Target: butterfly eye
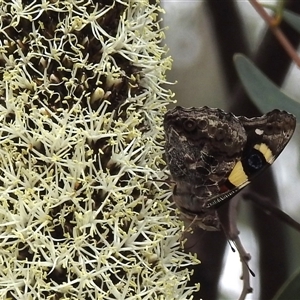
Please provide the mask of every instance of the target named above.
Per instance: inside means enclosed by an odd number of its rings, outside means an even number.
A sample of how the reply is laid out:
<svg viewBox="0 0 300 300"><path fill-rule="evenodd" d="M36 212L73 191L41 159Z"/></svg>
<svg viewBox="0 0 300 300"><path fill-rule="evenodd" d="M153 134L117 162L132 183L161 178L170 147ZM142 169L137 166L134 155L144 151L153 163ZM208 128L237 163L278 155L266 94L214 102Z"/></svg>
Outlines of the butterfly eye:
<svg viewBox="0 0 300 300"><path fill-rule="evenodd" d="M183 125L184 129L188 132L190 132L194 131L197 126L197 123L193 120L185 120L183 123Z"/></svg>

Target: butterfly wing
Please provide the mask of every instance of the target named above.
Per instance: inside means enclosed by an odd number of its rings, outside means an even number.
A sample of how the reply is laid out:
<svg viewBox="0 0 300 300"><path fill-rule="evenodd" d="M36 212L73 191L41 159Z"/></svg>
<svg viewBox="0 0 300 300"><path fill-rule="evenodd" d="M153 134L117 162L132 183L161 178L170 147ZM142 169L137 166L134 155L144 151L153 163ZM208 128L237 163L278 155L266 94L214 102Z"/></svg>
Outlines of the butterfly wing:
<svg viewBox="0 0 300 300"><path fill-rule="evenodd" d="M282 111L276 109L260 117L250 118L242 117L238 117L241 123L244 127L247 135L247 140L242 155L241 160L237 162L232 170L228 175L228 177L224 184L220 188L220 194L213 196L207 203L207 207L211 207L231 198L249 183L256 176L272 164L286 146L293 134L296 124L296 119L292 114Z"/></svg>

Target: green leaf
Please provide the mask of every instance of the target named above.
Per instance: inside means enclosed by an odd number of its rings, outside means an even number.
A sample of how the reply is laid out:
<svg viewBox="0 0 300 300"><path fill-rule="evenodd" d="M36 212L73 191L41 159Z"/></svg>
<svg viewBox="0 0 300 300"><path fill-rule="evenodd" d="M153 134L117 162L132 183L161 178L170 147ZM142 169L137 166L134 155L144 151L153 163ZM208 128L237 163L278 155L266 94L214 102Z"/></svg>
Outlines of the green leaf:
<svg viewBox="0 0 300 300"><path fill-rule="evenodd" d="M282 286L276 294L275 297L271 300L292 300L299 299L300 291L300 269L298 269Z"/></svg>
<svg viewBox="0 0 300 300"><path fill-rule="evenodd" d="M294 114L299 121L300 119L300 104L280 91L280 89L263 74L248 58L241 54L236 54L234 57L234 61L236 69L244 87L247 93L253 102L261 111L265 113L276 108L278 109L287 111Z"/></svg>
<svg viewBox="0 0 300 300"><path fill-rule="evenodd" d="M290 11L286 10L285 9L282 15L283 19L293 28L298 32L300 33L300 15Z"/></svg>

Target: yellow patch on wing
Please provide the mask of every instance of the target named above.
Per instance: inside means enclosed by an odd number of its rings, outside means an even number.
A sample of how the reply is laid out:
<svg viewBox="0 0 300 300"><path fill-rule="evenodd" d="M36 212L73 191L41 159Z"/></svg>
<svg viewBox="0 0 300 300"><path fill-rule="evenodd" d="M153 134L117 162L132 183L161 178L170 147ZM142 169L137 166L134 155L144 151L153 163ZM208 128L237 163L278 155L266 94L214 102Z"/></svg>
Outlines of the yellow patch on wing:
<svg viewBox="0 0 300 300"><path fill-rule="evenodd" d="M257 144L253 147L257 150L263 154L267 162L270 164L274 161L274 156L271 150L266 144L262 143L261 144Z"/></svg>
<svg viewBox="0 0 300 300"><path fill-rule="evenodd" d="M244 171L241 161L238 161L231 172L228 178L229 182L235 186L238 187L244 185L248 182L248 177Z"/></svg>

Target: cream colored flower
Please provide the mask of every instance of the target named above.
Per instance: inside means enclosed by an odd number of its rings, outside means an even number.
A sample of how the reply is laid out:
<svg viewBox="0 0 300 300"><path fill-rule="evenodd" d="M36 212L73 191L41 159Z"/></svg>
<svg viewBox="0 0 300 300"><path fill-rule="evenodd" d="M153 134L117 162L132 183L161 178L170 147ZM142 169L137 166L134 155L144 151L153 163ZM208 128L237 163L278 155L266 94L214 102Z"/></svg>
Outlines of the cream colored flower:
<svg viewBox="0 0 300 300"><path fill-rule="evenodd" d="M157 20L160 8L145 1L42 0L38 1L7 0L0 3L0 189L0 299L189 299L195 287L186 287L190 275L184 267L197 261L181 251L179 244L181 224L173 212L174 208L169 202L170 191L163 189L153 179L163 177L162 119L171 98L170 91L162 87L166 83L165 72L171 65L170 57L165 57L165 48L159 45L164 36Z"/></svg>

